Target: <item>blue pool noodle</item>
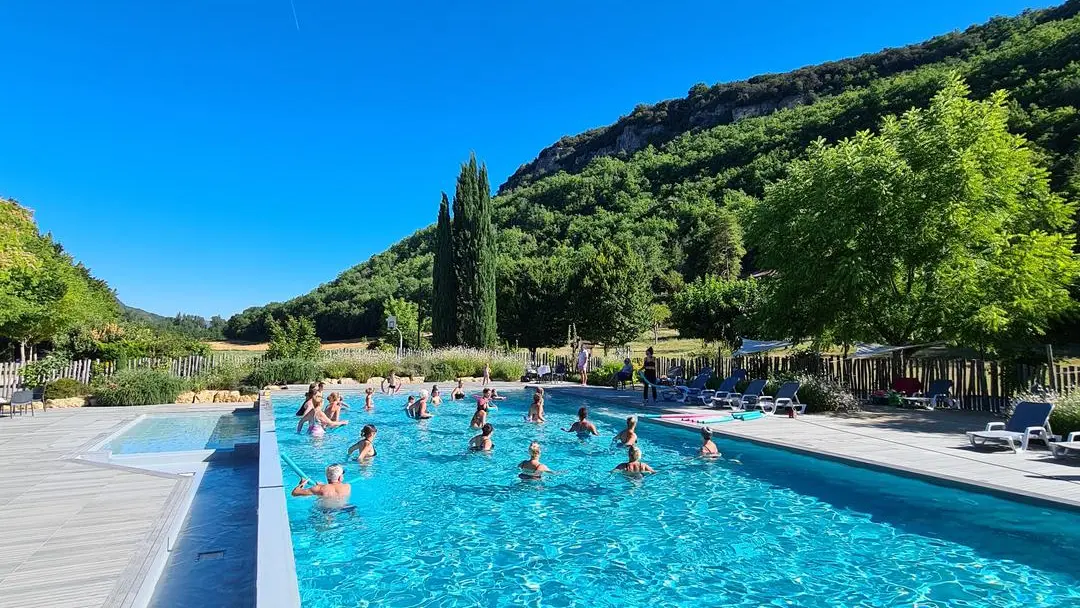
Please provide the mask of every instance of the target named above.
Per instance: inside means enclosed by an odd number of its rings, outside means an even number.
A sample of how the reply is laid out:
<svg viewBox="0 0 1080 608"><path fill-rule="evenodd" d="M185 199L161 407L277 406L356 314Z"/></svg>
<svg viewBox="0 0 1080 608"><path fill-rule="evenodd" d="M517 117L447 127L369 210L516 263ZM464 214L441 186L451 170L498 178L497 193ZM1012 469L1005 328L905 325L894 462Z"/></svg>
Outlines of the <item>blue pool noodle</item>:
<svg viewBox="0 0 1080 608"><path fill-rule="evenodd" d="M285 453L280 454L282 460L298 475L303 479L312 479L306 475L294 461Z"/></svg>

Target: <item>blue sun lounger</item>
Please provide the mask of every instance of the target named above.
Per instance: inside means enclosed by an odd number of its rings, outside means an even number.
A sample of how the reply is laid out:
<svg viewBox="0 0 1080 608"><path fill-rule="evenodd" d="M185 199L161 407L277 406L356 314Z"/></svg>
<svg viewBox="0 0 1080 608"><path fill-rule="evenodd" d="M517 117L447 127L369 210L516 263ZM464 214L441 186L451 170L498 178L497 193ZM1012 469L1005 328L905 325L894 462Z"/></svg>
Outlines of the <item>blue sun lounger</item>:
<svg viewBox="0 0 1080 608"><path fill-rule="evenodd" d="M985 430L966 432L972 446L982 446L988 441L1006 444L1014 453L1026 451L1032 437L1049 441L1049 418L1054 407L1053 403L1027 402L1022 402L1016 405L1010 418L1005 422L991 422L987 424Z"/></svg>

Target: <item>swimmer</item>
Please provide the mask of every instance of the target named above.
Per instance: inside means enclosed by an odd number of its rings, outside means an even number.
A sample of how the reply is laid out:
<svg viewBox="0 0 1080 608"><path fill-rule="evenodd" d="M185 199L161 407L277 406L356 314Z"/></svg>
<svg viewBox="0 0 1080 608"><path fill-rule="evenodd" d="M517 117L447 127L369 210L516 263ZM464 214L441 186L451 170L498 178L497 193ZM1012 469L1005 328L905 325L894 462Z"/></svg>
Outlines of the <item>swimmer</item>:
<svg viewBox="0 0 1080 608"><path fill-rule="evenodd" d="M442 401L441 394L437 385L433 385L431 391L431 401L432 405L436 406L441 405Z"/></svg>
<svg viewBox="0 0 1080 608"><path fill-rule="evenodd" d="M347 410L349 409L348 405L344 402L340 393L334 392L329 395L328 399L329 403L326 410L326 413L329 418L334 421L339 421L341 410Z"/></svg>
<svg viewBox="0 0 1080 608"><path fill-rule="evenodd" d="M381 385L381 389L384 394L388 394L395 395L399 393L402 387L402 384L395 371L391 370L388 378L383 380Z"/></svg>
<svg viewBox="0 0 1080 608"><path fill-rule="evenodd" d="M411 418L415 418L415 413L414 409L415 403L415 397L412 395L410 395L407 400L406 404L404 408L407 414Z"/></svg>
<svg viewBox="0 0 1080 608"><path fill-rule="evenodd" d="M578 411L578 421L572 424L569 429L562 429L563 431L576 433L579 438L585 438L590 436L599 435L597 428L593 423L587 420L587 407L581 407Z"/></svg>
<svg viewBox="0 0 1080 608"><path fill-rule="evenodd" d="M490 375L491 371L490 364L486 361L482 373L482 386L487 386L491 381Z"/></svg>
<svg viewBox="0 0 1080 608"><path fill-rule="evenodd" d="M521 479L530 480L538 480L542 478L541 474L545 472L552 472L549 468L540 462L541 448L540 444L534 441L530 444L529 448L530 458L522 462L518 465L522 472L518 474Z"/></svg>
<svg viewBox="0 0 1080 608"><path fill-rule="evenodd" d="M477 435L470 439L469 444L469 449L473 451L491 451L493 448L493 444L491 438L493 431L493 426L489 423L485 423L482 427L481 434Z"/></svg>
<svg viewBox="0 0 1080 608"><path fill-rule="evenodd" d="M501 401L506 399L506 397L498 394L496 389L492 388L491 393L490 399L494 401Z"/></svg>
<svg viewBox="0 0 1080 608"><path fill-rule="evenodd" d="M365 391L365 410L370 411L374 410L374 404L373 400L374 388L369 386Z"/></svg>
<svg viewBox="0 0 1080 608"><path fill-rule="evenodd" d="M348 448L346 460L349 460L354 451L358 451L357 460L360 461L368 460L378 455L372 443L377 435L377 430L375 426L371 424L366 424L361 431L361 439Z"/></svg>
<svg viewBox="0 0 1080 608"><path fill-rule="evenodd" d="M456 388L452 391L451 398L453 400L461 400L465 398L465 392L463 386L463 381L460 379L458 379Z"/></svg>
<svg viewBox="0 0 1080 608"><path fill-rule="evenodd" d="M470 428L481 429L487 420L488 406L487 400L483 399L477 399L477 408L470 422Z"/></svg>
<svg viewBox="0 0 1080 608"><path fill-rule="evenodd" d="M321 394L316 394L314 398L312 407L300 420L297 427L297 433L301 433L305 423L309 423L308 431L311 436L320 437L324 434L325 430L347 425L348 421L335 421L330 419L322 410L323 398Z"/></svg>
<svg viewBox="0 0 1080 608"><path fill-rule="evenodd" d="M544 401L542 392L534 393L533 400L525 419L528 422L542 423L545 422L544 413Z"/></svg>
<svg viewBox="0 0 1080 608"><path fill-rule="evenodd" d="M701 429L701 432L703 443L699 451L699 456L705 458L716 458L722 456L712 439L712 430L706 426Z"/></svg>
<svg viewBox="0 0 1080 608"><path fill-rule="evenodd" d="M624 447L635 445L637 438L636 431L637 419L634 417L628 417L626 421L627 425L626 429L615 436L613 441Z"/></svg>
<svg viewBox="0 0 1080 608"><path fill-rule="evenodd" d="M332 464L326 468L326 484L317 483L310 488L305 487L309 479L301 479L299 483L291 492L292 496L316 496L322 499L343 501L348 498L351 492L351 485L344 482L344 471L340 464Z"/></svg>
<svg viewBox="0 0 1080 608"><path fill-rule="evenodd" d="M419 419L428 419L432 417L432 414L427 411L427 406L429 395L427 390L421 390L419 394L419 398L413 405L414 418Z"/></svg>
<svg viewBox="0 0 1080 608"><path fill-rule="evenodd" d="M628 449L628 462L617 465L613 471L619 471L629 475L638 476L648 473L653 473L657 472L647 464L641 461L641 449L636 445L631 445Z"/></svg>
<svg viewBox="0 0 1080 608"><path fill-rule="evenodd" d="M305 394L305 398L302 404L295 414L297 416L303 416L308 413L312 406L313 397L317 394L317 383L312 382L309 386L307 391Z"/></svg>

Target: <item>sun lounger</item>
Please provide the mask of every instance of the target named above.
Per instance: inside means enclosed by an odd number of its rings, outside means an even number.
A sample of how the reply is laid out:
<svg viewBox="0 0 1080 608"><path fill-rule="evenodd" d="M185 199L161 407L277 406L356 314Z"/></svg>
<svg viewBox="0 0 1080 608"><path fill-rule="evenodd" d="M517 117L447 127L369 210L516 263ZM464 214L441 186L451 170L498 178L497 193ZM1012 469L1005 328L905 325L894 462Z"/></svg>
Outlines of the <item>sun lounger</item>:
<svg viewBox="0 0 1080 608"><path fill-rule="evenodd" d="M743 393L729 393L726 397L713 399L713 406L717 407L741 410L747 406L756 403L758 399L761 395L766 385L766 380L762 379L755 379L746 388Z"/></svg>
<svg viewBox="0 0 1080 608"><path fill-rule="evenodd" d="M686 403L692 399L699 397L705 389L705 385L711 377L713 370L707 367L702 369L691 383L685 385L669 387L668 389L671 394L672 400L682 403Z"/></svg>
<svg viewBox="0 0 1080 608"><path fill-rule="evenodd" d="M927 390L923 393L916 396L910 396L902 398L903 404L932 410L941 405L945 407L951 407L952 401L950 394L953 383L951 380L943 379L939 379L932 382Z"/></svg>
<svg viewBox="0 0 1080 608"><path fill-rule="evenodd" d="M1026 451L1031 439L1036 438L1048 441L1049 437L1049 418L1054 406L1050 403L1022 402L1015 406L1014 410L1008 421L988 423L985 430L966 432L973 447L983 445L988 441L1006 444L1013 452Z"/></svg>
<svg viewBox="0 0 1080 608"><path fill-rule="evenodd" d="M707 390L701 392L698 396L703 405L711 405L718 397L723 398L735 391L735 385L745 377L745 370L741 369L735 369L729 377L724 380L716 390L712 391Z"/></svg>
<svg viewBox="0 0 1080 608"><path fill-rule="evenodd" d="M1068 434L1066 441L1058 442L1052 442L1048 444L1053 456L1058 457L1064 457L1070 455L1070 450L1075 450L1074 455L1080 455L1080 431L1075 431Z"/></svg>
<svg viewBox="0 0 1080 608"><path fill-rule="evenodd" d="M800 414L805 413L806 405L798 402L797 393L801 385L799 382L792 381L784 383L778 390L776 396L760 396L754 405L756 408L761 410L763 414L770 415L774 414L780 409L794 409Z"/></svg>

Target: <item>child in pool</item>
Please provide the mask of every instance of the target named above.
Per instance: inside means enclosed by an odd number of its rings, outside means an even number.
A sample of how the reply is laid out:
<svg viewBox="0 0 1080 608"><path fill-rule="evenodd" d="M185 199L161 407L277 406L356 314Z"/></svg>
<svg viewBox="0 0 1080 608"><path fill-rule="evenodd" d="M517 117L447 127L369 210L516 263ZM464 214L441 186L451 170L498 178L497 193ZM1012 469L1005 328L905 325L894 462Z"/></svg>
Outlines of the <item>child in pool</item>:
<svg viewBox="0 0 1080 608"><path fill-rule="evenodd" d="M431 405L437 406L441 404L442 400L440 391L437 385L433 385L430 393L431 397Z"/></svg>
<svg viewBox="0 0 1080 608"><path fill-rule="evenodd" d="M635 445L637 440L636 429L637 419L634 417L628 417L626 421L627 427L625 430L616 435L613 441L624 447Z"/></svg>
<svg viewBox="0 0 1080 608"><path fill-rule="evenodd" d="M365 391L365 410L370 411L374 410L374 401L373 403L374 387L368 387Z"/></svg>
<svg viewBox="0 0 1080 608"><path fill-rule="evenodd" d="M535 392L533 397L533 401L525 418L527 422L541 423L545 422L544 413L544 404L543 393L539 392Z"/></svg>
<svg viewBox="0 0 1080 608"><path fill-rule="evenodd" d="M482 428L485 423L486 425L488 410L488 404L487 400L482 398L477 400L477 408L470 422L470 427L478 429Z"/></svg>

